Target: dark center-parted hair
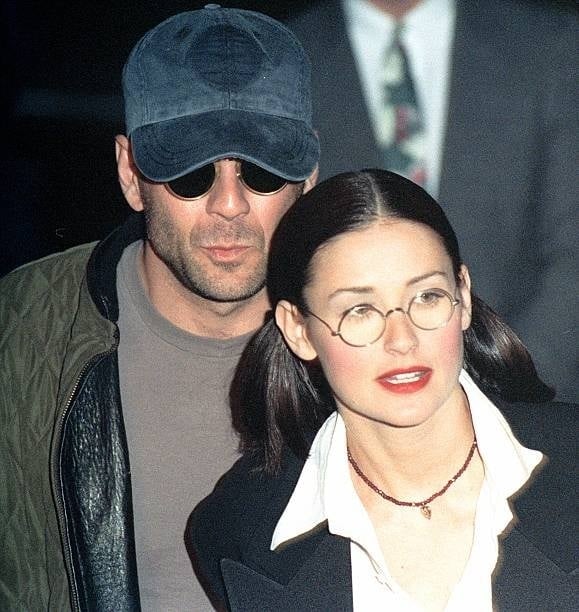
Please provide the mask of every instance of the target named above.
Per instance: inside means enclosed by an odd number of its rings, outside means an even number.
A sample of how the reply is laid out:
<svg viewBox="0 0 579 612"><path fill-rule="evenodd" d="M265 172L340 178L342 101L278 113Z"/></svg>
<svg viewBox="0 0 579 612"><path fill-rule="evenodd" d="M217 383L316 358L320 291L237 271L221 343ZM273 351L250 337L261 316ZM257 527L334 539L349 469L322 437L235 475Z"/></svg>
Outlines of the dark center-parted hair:
<svg viewBox="0 0 579 612"><path fill-rule="evenodd" d="M363 229L383 219L398 219L412 221L423 224L431 228L439 235L452 262L453 270L457 279L461 263L456 236L444 213L435 200L416 184L394 173L380 170L368 170L341 174L321 183L313 190L301 197L286 214L273 239L270 254L267 284L272 306L284 298L301 308L305 307L303 300L303 292L308 282L312 259L317 251L332 240L346 233Z"/></svg>
<svg viewBox="0 0 579 612"><path fill-rule="evenodd" d="M272 241L269 258L267 283L272 309L281 300L287 300L305 313L304 290L311 281L312 263L315 254L333 240L346 233L359 230L385 219L398 219L422 224L438 234L451 261L457 284L462 261L456 236L442 208L421 187L394 173L383 170L365 170L335 175L299 198L282 219ZM240 362L231 391L234 423L240 434L242 450L263 453L263 465L269 471L279 470L282 450L285 443L297 456L304 458L317 429L335 408L331 392L317 361L305 364L289 350L271 315L263 328L251 340ZM464 335L464 367L483 391L509 401L523 400L540 401L553 398L554 393L538 377L529 353L514 333L483 301L472 295L472 323Z"/></svg>

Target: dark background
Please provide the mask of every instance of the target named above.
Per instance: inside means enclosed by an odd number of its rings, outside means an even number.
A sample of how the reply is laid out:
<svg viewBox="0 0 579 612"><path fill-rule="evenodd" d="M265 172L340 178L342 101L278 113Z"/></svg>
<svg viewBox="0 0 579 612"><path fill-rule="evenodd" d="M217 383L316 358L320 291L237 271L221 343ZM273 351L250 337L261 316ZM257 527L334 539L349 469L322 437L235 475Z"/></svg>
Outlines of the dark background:
<svg viewBox="0 0 579 612"><path fill-rule="evenodd" d="M130 212L117 184L113 140L115 134L124 132L120 79L123 64L132 47L148 29L176 12L203 7L207 2L128 0L112 3L90 1L2 0L0 18L2 150L0 154L1 215L0 220L0 275L29 260L84 242L101 239ZM258 10L282 20L310 4L305 1L223 1L221 5ZM528 0L570 5L567 0Z"/></svg>

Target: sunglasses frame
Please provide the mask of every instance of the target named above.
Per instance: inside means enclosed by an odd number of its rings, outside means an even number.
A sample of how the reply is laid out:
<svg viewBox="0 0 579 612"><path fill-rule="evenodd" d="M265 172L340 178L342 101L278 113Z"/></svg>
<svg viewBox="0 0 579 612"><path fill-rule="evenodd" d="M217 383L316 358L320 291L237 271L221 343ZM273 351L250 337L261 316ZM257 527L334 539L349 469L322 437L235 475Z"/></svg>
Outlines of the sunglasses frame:
<svg viewBox="0 0 579 612"><path fill-rule="evenodd" d="M254 189L247 184L244 179L241 170L243 163L253 163L246 160L236 159L236 176L244 187L246 189L252 193L261 196L269 196L277 194L287 186L290 181L284 179L284 183L276 190L269 192L261 192ZM207 165L212 165L214 169L214 175L210 186L205 192L197 196L191 197L186 197L178 194L170 187L170 181L163 183L168 192L178 199L185 201L194 201L202 198L209 194L215 185L218 175L216 164L218 160ZM278 176L273 173L269 173L273 175ZM198 170L205 166L201 166Z"/></svg>

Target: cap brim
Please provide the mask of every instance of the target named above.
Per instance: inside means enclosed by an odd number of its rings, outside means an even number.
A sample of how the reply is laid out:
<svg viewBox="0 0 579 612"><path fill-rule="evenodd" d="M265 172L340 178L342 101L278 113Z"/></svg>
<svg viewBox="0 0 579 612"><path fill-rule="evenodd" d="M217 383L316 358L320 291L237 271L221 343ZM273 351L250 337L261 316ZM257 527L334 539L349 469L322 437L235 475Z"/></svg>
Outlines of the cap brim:
<svg viewBox="0 0 579 612"><path fill-rule="evenodd" d="M169 181L215 160L226 157L245 159L291 181L303 181L310 175L319 160L319 142L311 127L300 121L252 112L232 110L218 110L198 115L179 118L140 127L130 135L133 157L138 168L148 179L158 182Z"/></svg>

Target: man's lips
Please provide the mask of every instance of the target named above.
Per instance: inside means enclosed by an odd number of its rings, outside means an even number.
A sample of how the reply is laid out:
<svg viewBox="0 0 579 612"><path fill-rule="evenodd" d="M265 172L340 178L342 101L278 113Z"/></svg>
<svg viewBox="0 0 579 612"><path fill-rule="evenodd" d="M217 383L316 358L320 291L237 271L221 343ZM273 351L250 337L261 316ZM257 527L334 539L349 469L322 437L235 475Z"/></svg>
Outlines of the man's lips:
<svg viewBox="0 0 579 612"><path fill-rule="evenodd" d="M383 387L392 392L397 393L412 393L422 389L427 385L430 380L432 373L432 369L422 366L413 366L408 368L392 370L381 375L376 379Z"/></svg>
<svg viewBox="0 0 579 612"><path fill-rule="evenodd" d="M229 261L234 260L245 254L248 250L252 248L250 245L239 245L214 245L201 247L209 256L211 258L218 261Z"/></svg>

